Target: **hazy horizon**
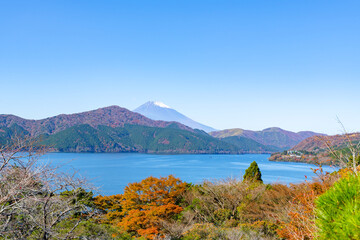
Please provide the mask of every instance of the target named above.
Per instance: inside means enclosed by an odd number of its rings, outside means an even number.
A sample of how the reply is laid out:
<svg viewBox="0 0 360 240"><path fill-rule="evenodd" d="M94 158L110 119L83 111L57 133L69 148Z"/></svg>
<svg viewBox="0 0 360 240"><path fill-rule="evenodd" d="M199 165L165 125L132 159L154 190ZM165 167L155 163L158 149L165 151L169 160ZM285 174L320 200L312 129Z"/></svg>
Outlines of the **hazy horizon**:
<svg viewBox="0 0 360 240"><path fill-rule="evenodd" d="M360 34L358 30L360 25L360 1L268 1L264 0L248 1L117 1L21 1L0 2L0 80L1 86L0 103L0 114L11 114L30 119L40 119L62 114L70 114L115 105L132 110L150 100L160 101L196 121L219 130L233 128L260 130L270 127L278 127L291 131L312 131L329 134L341 134L341 127L336 120L338 116L349 132L360 131L359 91L360 87Z"/></svg>

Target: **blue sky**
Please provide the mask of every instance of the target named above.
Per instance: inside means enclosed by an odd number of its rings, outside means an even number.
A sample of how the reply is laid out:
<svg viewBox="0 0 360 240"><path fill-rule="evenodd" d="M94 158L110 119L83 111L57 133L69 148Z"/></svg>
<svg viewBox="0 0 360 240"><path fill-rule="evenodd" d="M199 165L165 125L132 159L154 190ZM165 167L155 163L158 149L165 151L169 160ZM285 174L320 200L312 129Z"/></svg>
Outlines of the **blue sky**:
<svg viewBox="0 0 360 240"><path fill-rule="evenodd" d="M150 99L161 101L195 120L218 129L232 128L236 127L255 130L276 126L293 131L310 130L333 134L340 132L336 117L340 118L349 131L360 131L360 30L360 1L271 0L223 1L207 0L97 1L86 0L70 1L20 1L9 1L0 1L0 113L18 115L25 118L38 119L64 113L74 113L111 105L118 105L132 110Z"/></svg>

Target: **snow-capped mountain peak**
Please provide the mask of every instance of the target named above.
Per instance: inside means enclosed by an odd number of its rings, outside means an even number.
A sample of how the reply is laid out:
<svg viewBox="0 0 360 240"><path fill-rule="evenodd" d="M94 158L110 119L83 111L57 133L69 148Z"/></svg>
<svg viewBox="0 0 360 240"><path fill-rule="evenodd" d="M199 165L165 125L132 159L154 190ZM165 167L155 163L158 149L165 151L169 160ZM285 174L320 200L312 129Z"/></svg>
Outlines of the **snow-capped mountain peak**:
<svg viewBox="0 0 360 240"><path fill-rule="evenodd" d="M150 101L146 103L135 109L134 112L140 113L141 114L151 119L156 120L170 121L174 121L178 122L195 129L200 129L205 131L208 132L214 131L215 129L197 122L196 122L182 114L178 112L174 109L163 103L158 101Z"/></svg>
<svg viewBox="0 0 360 240"><path fill-rule="evenodd" d="M156 106L158 106L164 108L170 108L168 109L172 108L167 105L161 102L157 101L151 101L153 102L149 102Z"/></svg>

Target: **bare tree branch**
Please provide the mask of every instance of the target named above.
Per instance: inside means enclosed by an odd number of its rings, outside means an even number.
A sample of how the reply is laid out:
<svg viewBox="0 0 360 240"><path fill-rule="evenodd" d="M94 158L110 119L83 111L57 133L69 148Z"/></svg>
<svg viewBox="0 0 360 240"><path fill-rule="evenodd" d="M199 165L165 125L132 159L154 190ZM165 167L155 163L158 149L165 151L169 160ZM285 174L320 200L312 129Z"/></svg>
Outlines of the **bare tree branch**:
<svg viewBox="0 0 360 240"><path fill-rule="evenodd" d="M95 209L86 205L81 198L81 191L89 190L91 189L87 183L86 179L80 178L76 172L72 173L62 173L59 168L43 162L41 156L46 152L46 148L39 146L35 140L29 137L24 137L14 136L6 145L0 146L0 236L7 239L25 239L31 237L40 239L68 239L73 233L80 223L96 213ZM68 225L72 225L67 233L62 232L58 225L67 220Z"/></svg>

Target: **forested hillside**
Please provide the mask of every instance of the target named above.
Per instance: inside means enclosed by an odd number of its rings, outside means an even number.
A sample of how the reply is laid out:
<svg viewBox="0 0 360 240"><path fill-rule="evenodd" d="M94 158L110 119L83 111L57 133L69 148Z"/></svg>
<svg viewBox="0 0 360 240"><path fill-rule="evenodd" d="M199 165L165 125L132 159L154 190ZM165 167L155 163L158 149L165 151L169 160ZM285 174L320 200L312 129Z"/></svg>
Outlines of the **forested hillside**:
<svg viewBox="0 0 360 240"><path fill-rule="evenodd" d="M171 125L165 128L160 128L126 124L122 127L97 126L96 128L86 124L71 127L65 130L52 135L40 135L41 143L53 147L59 151L64 152L130 152L153 153L241 153L242 151L234 145L224 142L212 137L201 131L196 131L192 132L175 128Z"/></svg>
<svg viewBox="0 0 360 240"><path fill-rule="evenodd" d="M215 154L266 153L277 151L282 148L262 144L250 138L241 136L231 136L223 138L216 138L203 131L191 128L177 122L155 121L148 118L142 115L117 106L111 106L86 112L71 114L64 114L39 120L28 120L12 115L0 115L0 144L5 144L8 139L15 135L27 135L37 139L39 143L52 148L54 151L67 152L129 152L152 153L210 153Z"/></svg>

